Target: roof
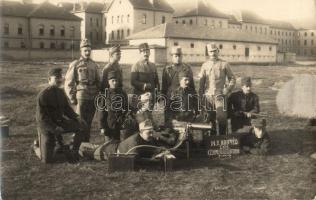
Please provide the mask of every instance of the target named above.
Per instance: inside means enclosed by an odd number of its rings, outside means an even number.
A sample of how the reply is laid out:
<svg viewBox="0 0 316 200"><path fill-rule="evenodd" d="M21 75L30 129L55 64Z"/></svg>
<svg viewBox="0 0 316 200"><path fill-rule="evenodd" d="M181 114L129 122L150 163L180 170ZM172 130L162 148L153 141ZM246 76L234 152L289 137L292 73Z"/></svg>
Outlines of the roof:
<svg viewBox="0 0 316 200"><path fill-rule="evenodd" d="M233 15L229 15L228 23L231 24L236 24L241 25L242 23L238 21L236 17Z"/></svg>
<svg viewBox="0 0 316 200"><path fill-rule="evenodd" d="M97 2L93 2L85 3L87 2L82 2L75 6L75 8L74 12L81 12L94 13L101 14L104 10L105 5L109 5L107 4Z"/></svg>
<svg viewBox="0 0 316 200"><path fill-rule="evenodd" d="M269 20L268 23L270 26L270 27L274 28L285 29L291 30L295 30L294 26L291 23L282 21L274 20Z"/></svg>
<svg viewBox="0 0 316 200"><path fill-rule="evenodd" d="M238 21L246 23L264 24L266 24L264 25L268 24L266 20L254 13L250 11L246 10L239 10L241 11L236 11L239 13L235 13L235 17L236 17Z"/></svg>
<svg viewBox="0 0 316 200"><path fill-rule="evenodd" d="M72 11L74 6L78 5L78 3L74 4L75 3L65 2L60 2L56 5L63 8L69 12Z"/></svg>
<svg viewBox="0 0 316 200"><path fill-rule="evenodd" d="M266 43L271 44L277 44L277 41L272 38L268 36L252 33L240 31L235 29L216 29L206 26L186 25L170 23L165 23L140 32L134 34L128 37L129 40L136 39L142 39L165 38L175 38L188 39L211 40L225 41L244 42Z"/></svg>
<svg viewBox="0 0 316 200"><path fill-rule="evenodd" d="M28 17L41 18L57 19L66 20L76 21L80 21L82 20L78 17L70 13L63 8L53 5L46 1L40 4L32 4L16 2L4 1L2 1L0 5L2 14L4 16Z"/></svg>
<svg viewBox="0 0 316 200"><path fill-rule="evenodd" d="M224 18L228 18L228 16L218 10L210 4L206 4L204 1L198 0L195 4L193 9L188 10L185 12L176 14L175 17L184 17L201 16L205 17Z"/></svg>
<svg viewBox="0 0 316 200"><path fill-rule="evenodd" d="M10 16L21 17L25 17L38 5L36 4L22 4L21 2L11 1L0 1L0 5L1 15L4 16Z"/></svg>
<svg viewBox="0 0 316 200"><path fill-rule="evenodd" d="M47 1L37 5L28 15L28 17L41 18L57 19L66 20L77 21L81 21L81 18L78 17L70 13L64 9L60 7L56 6L52 4Z"/></svg>
<svg viewBox="0 0 316 200"><path fill-rule="evenodd" d="M151 0L129 0L132 5L135 9L140 9L149 10L165 12L173 13L174 11L174 9L165 1L167 0L152 0L153 4L149 1Z"/></svg>

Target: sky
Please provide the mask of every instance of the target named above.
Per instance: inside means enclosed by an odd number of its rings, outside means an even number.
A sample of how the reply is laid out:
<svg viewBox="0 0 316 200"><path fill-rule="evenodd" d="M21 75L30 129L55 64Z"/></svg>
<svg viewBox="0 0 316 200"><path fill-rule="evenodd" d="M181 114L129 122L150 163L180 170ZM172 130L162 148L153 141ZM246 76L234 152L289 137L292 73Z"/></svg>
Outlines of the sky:
<svg viewBox="0 0 316 200"><path fill-rule="evenodd" d="M314 18L316 19L316 0L203 0L211 3L215 7L219 10L226 12L229 12L233 10L244 9L250 10L255 12L259 15L265 18L272 19L286 20ZM196 0L167 0L171 5L180 3L182 4L185 2L190 4ZM79 0L49 0L52 4L60 1L67 2L76 2ZM34 3L42 2L44 0L33 0ZM102 2L102 0L92 0L97 1Z"/></svg>

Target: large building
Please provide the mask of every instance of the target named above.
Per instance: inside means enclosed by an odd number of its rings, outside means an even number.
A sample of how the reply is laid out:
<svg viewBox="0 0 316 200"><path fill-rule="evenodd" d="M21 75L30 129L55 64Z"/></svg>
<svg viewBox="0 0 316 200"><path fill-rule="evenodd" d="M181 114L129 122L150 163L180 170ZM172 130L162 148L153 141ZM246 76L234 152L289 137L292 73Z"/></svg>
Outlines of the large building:
<svg viewBox="0 0 316 200"><path fill-rule="evenodd" d="M197 62L197 63L205 61L206 55L206 45L211 42L216 43L220 49L220 55L223 59L231 62L240 63L250 62L257 63L271 63L276 62L276 58L277 42L271 37L264 35L260 35L253 33L248 33L231 29L215 29L211 27L194 25L167 23L136 33L132 35L128 38L131 46L136 46L141 43L146 42L153 46L159 46L165 48L165 51L163 57L165 57L165 62L171 62L171 56L169 53L172 46L181 46L183 50L183 58L185 62Z"/></svg>
<svg viewBox="0 0 316 200"><path fill-rule="evenodd" d="M297 35L298 35L297 46L298 46L297 51L297 55L301 56L314 57L316 58L316 28L314 29L299 29Z"/></svg>
<svg viewBox="0 0 316 200"><path fill-rule="evenodd" d="M2 13L1 14L1 25L2 29L1 36L1 47L5 50L1 51L3 57L17 56L29 58L34 58L48 55L46 56L58 57L59 54L64 55L66 54L61 52L71 51L79 49L80 35L80 27L81 19L71 14L62 8L56 6L47 2L44 2L40 4L31 4L18 2L2 1L0 5ZM35 55L36 51L40 52Z"/></svg>
<svg viewBox="0 0 316 200"><path fill-rule="evenodd" d="M165 0L141 0L143 1L135 0L113 0L106 12L107 18L106 25L107 39L107 43L110 44L120 43L121 44L128 44L126 37L130 36L130 35L155 26L164 23L171 22L174 10Z"/></svg>

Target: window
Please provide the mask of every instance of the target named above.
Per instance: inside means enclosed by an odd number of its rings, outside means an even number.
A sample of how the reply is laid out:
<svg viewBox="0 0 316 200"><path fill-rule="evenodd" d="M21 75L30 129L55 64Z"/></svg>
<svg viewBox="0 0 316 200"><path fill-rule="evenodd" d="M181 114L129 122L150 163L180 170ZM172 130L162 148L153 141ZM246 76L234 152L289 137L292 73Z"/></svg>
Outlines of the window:
<svg viewBox="0 0 316 200"><path fill-rule="evenodd" d="M307 36L307 32L306 33L305 31L304 36Z"/></svg>
<svg viewBox="0 0 316 200"><path fill-rule="evenodd" d="M270 32L271 36L273 33L272 29Z"/></svg>
<svg viewBox="0 0 316 200"><path fill-rule="evenodd" d="M54 36L55 34L55 28L52 24L50 27L50 36Z"/></svg>
<svg viewBox="0 0 316 200"><path fill-rule="evenodd" d="M4 26L4 34L7 35L9 34L9 25L7 22Z"/></svg>
<svg viewBox="0 0 316 200"><path fill-rule="evenodd" d="M269 51L272 51L272 47L270 45L269 47Z"/></svg>
<svg viewBox="0 0 316 200"><path fill-rule="evenodd" d="M174 42L174 46L178 46L178 42Z"/></svg>
<svg viewBox="0 0 316 200"><path fill-rule="evenodd" d="M121 33L121 38L124 39L124 30L122 28Z"/></svg>
<svg viewBox="0 0 316 200"><path fill-rule="evenodd" d="M178 21L178 20L176 20L176 24L180 23Z"/></svg>
<svg viewBox="0 0 316 200"><path fill-rule="evenodd" d="M129 24L130 15L128 13L127 17L127 21Z"/></svg>
<svg viewBox="0 0 316 200"><path fill-rule="evenodd" d="M104 21L104 26L108 25L107 24L107 18L105 16Z"/></svg>
<svg viewBox="0 0 316 200"><path fill-rule="evenodd" d="M44 25L40 25L39 28L39 34L40 36L44 35Z"/></svg>
<svg viewBox="0 0 316 200"><path fill-rule="evenodd" d="M70 37L73 38L75 37L75 28L76 27L72 26L70 28Z"/></svg>
<svg viewBox="0 0 316 200"><path fill-rule="evenodd" d="M193 20L191 18L189 22L190 24L191 26L193 24Z"/></svg>
<svg viewBox="0 0 316 200"><path fill-rule="evenodd" d="M121 19L121 23L125 22L124 21L124 16L122 14Z"/></svg>
<svg viewBox="0 0 316 200"><path fill-rule="evenodd" d="M261 51L261 46L258 46L257 49L259 51Z"/></svg>
<svg viewBox="0 0 316 200"><path fill-rule="evenodd" d="M219 46L219 49L223 49L223 45L221 43Z"/></svg>
<svg viewBox="0 0 316 200"><path fill-rule="evenodd" d="M21 24L19 24L18 27L18 35L22 35L23 33L23 29Z"/></svg>
<svg viewBox="0 0 316 200"><path fill-rule="evenodd" d="M117 16L117 23L121 22L120 21L120 16Z"/></svg>
<svg viewBox="0 0 316 200"><path fill-rule="evenodd" d="M117 30L117 40L121 39L120 38L120 30Z"/></svg>
<svg viewBox="0 0 316 200"><path fill-rule="evenodd" d="M219 27L222 28L222 21L219 21Z"/></svg>
<svg viewBox="0 0 316 200"><path fill-rule="evenodd" d="M248 28L247 24L245 27L246 31Z"/></svg>
<svg viewBox="0 0 316 200"><path fill-rule="evenodd" d="M130 29L127 29L127 36L131 35L130 34Z"/></svg>
<svg viewBox="0 0 316 200"><path fill-rule="evenodd" d="M65 49L65 43L63 41L60 45L60 49Z"/></svg>
<svg viewBox="0 0 316 200"><path fill-rule="evenodd" d="M99 21L100 20L96 19L96 26L99 27Z"/></svg>
<svg viewBox="0 0 316 200"><path fill-rule="evenodd" d="M192 48L194 48L194 43L191 43L190 46Z"/></svg>
<svg viewBox="0 0 316 200"><path fill-rule="evenodd" d="M4 43L4 48L9 48L9 43L10 42L6 41Z"/></svg>
<svg viewBox="0 0 316 200"><path fill-rule="evenodd" d="M51 42L50 44L50 48L52 49L56 49L54 48L56 47L54 42Z"/></svg>
<svg viewBox="0 0 316 200"><path fill-rule="evenodd" d="M93 22L93 20L91 16L90 18L90 26L92 26Z"/></svg>
<svg viewBox="0 0 316 200"><path fill-rule="evenodd" d="M307 40L304 40L304 46L307 46Z"/></svg>
<svg viewBox="0 0 316 200"><path fill-rule="evenodd" d="M162 23L165 23L165 16L162 16Z"/></svg>
<svg viewBox="0 0 316 200"><path fill-rule="evenodd" d="M23 42L21 42L20 45L21 48L26 48L25 43Z"/></svg>
<svg viewBox="0 0 316 200"><path fill-rule="evenodd" d="M233 49L236 50L236 45L233 45Z"/></svg>
<svg viewBox="0 0 316 200"><path fill-rule="evenodd" d="M255 28L255 32L257 32L258 31L256 26Z"/></svg>
<svg viewBox="0 0 316 200"><path fill-rule="evenodd" d="M40 42L40 43L39 45L42 50L44 47L44 42Z"/></svg>
<svg viewBox="0 0 316 200"><path fill-rule="evenodd" d="M114 40L114 31L112 31L111 36L111 40Z"/></svg>
<svg viewBox="0 0 316 200"><path fill-rule="evenodd" d="M182 20L182 24L186 24L185 20Z"/></svg>
<svg viewBox="0 0 316 200"><path fill-rule="evenodd" d="M63 38L65 35L65 27L63 26L61 26L60 33L60 34Z"/></svg>
<svg viewBox="0 0 316 200"><path fill-rule="evenodd" d="M106 41L107 37L107 32L105 30L104 35L104 41Z"/></svg>
<svg viewBox="0 0 316 200"><path fill-rule="evenodd" d="M278 35L280 36L280 31L278 31Z"/></svg>
<svg viewBox="0 0 316 200"><path fill-rule="evenodd" d="M314 36L314 32L313 33L312 31L311 36Z"/></svg>
<svg viewBox="0 0 316 200"><path fill-rule="evenodd" d="M146 24L146 19L147 21L146 17L147 18L146 14L143 14L142 17L142 24Z"/></svg>
<svg viewBox="0 0 316 200"><path fill-rule="evenodd" d="M298 40L298 45L300 45L300 40Z"/></svg>

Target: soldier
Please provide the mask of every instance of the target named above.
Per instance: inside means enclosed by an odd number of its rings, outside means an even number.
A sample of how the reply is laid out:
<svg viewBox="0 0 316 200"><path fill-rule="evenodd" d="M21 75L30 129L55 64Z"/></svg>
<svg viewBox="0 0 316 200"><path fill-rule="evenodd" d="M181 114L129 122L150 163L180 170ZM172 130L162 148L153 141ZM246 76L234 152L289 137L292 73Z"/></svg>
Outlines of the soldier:
<svg viewBox="0 0 316 200"><path fill-rule="evenodd" d="M71 104L77 105L77 112L83 121L84 120L88 126L87 131L84 137L84 141L88 142L90 138L90 134L91 124L96 110L94 101L96 96L99 92L100 79L99 77L97 64L91 60L90 56L91 52L91 45L87 38L82 40L80 45L81 51L81 57L77 60L73 61L69 66L65 79L65 90L67 95L70 100Z"/></svg>
<svg viewBox="0 0 316 200"><path fill-rule="evenodd" d="M211 121L214 127L216 127L216 119L219 119L221 114L225 117L220 117L226 119L220 119L218 124L219 128L218 130L220 134L226 134L226 128L227 120L225 116L225 112L223 112L225 107L218 109L220 102L225 106L226 97L229 93L234 87L236 82L235 77L230 67L229 63L219 58L219 50L213 42L207 45L209 60L204 63L201 68L199 76L200 78L200 82L199 95L201 99L202 104L207 112L207 121ZM227 87L226 85L226 78L229 82ZM220 113L216 114L215 110ZM213 135L215 130L212 131Z"/></svg>
<svg viewBox="0 0 316 200"><path fill-rule="evenodd" d="M241 91L238 91L231 94L228 99L228 112L231 119L231 122L232 132L236 131L244 126L249 126L251 118L256 118L256 113L259 113L260 111L259 103L259 99L257 95L251 91L252 84L251 82L251 78L249 77L243 77L241 81Z"/></svg>
<svg viewBox="0 0 316 200"><path fill-rule="evenodd" d="M122 70L120 66L119 62L121 58L121 53L120 46L115 46L109 49L110 57L110 62L103 68L101 76L101 87L100 85L101 94L105 95L105 90L109 88L108 75L109 71L113 71L115 74L116 80L115 80L117 89L118 88L123 88L123 79ZM104 111L99 112L99 120L100 130L102 135L105 135L105 139L106 141L110 139L107 134L106 131L108 127L106 122L107 120L107 111L103 110Z"/></svg>
<svg viewBox="0 0 316 200"><path fill-rule="evenodd" d="M114 71L108 71L107 74L108 86L110 87L105 91L106 97L106 111L104 110L100 111L100 124L102 124L102 127L107 127L107 130L102 130L105 135L105 141L108 141L112 139L120 140L120 133L121 127L125 119L125 116L128 111L128 99L127 95L120 85L119 81L118 81L120 76Z"/></svg>
<svg viewBox="0 0 316 200"><path fill-rule="evenodd" d="M151 106L151 110L153 108L154 104L154 102L156 99L155 91L159 91L160 89L159 81L158 76L157 70L155 64L149 61L150 51L149 47L147 43L143 43L139 45L139 50L141 57L141 59L136 63L132 66L131 73L131 85L133 86L134 90L133 89L134 95L138 96L147 92L150 92L154 98L152 98ZM138 106L138 101L137 104ZM135 108L138 109L140 108Z"/></svg>
<svg viewBox="0 0 316 200"><path fill-rule="evenodd" d="M266 130L266 121L267 120L258 118L256 119L252 119L251 122L251 127L247 126L242 129L238 130L238 133L243 133L245 134L240 137L240 142L241 148L244 152L253 154L264 155L270 152L270 138Z"/></svg>
<svg viewBox="0 0 316 200"><path fill-rule="evenodd" d="M54 161L54 151L57 141L60 149L63 149L64 145L62 139L62 134L69 133L75 133L73 147L73 151L75 158L78 153L79 147L81 143L83 135L83 130L85 129L84 124L79 117L73 110L70 105L64 91L60 87L63 81L61 68L55 68L50 70L48 74L49 76L48 80L49 86L39 93L37 100L36 121L37 121L39 137L39 147L34 147L35 152L39 152L38 155L43 163L50 163Z"/></svg>
<svg viewBox="0 0 316 200"><path fill-rule="evenodd" d="M166 97L167 103L166 101L165 114L165 123L169 121L170 119L170 102L171 93L178 89L180 85L180 80L179 73L182 72L187 72L189 85L188 86L190 91L195 91L195 87L194 83L192 70L190 66L182 62L182 49L180 46L176 46L171 49L172 60L172 64L168 65L163 69L162 78L162 88L161 93Z"/></svg>
<svg viewBox="0 0 316 200"><path fill-rule="evenodd" d="M179 83L179 87L172 92L171 91L170 108L170 112L169 114L171 119L174 119L178 121L193 122L198 112L198 101L196 92L194 88L189 87L193 85L189 82L193 80L191 76L193 74L189 71L180 71L178 74Z"/></svg>

